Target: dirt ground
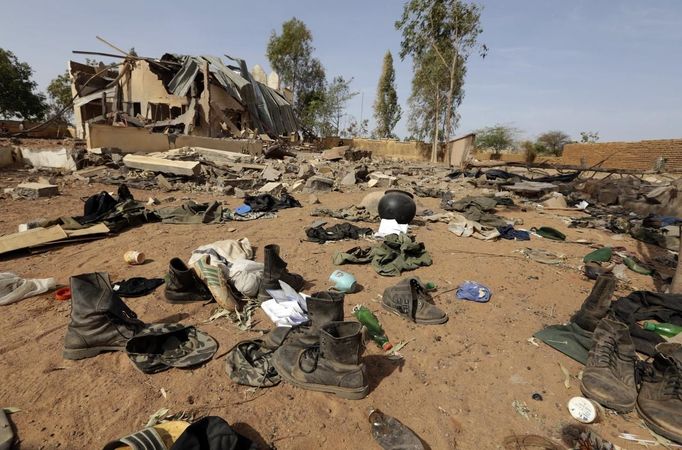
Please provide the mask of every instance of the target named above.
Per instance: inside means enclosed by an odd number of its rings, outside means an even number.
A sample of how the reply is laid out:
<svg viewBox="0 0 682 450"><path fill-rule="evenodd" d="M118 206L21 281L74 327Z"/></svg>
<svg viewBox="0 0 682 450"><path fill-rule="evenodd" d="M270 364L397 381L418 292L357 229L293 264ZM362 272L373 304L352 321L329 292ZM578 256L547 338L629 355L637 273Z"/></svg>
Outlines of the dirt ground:
<svg viewBox="0 0 682 450"><path fill-rule="evenodd" d="M79 361L63 360L62 347L70 310L68 302L58 302L48 293L1 308L0 371L0 407L19 407L21 411L11 415L23 450L46 449L98 449L110 440L140 429L152 413L165 406L172 413L184 411L198 415L219 415L250 438L279 449L315 449L378 448L371 436L367 416L369 408L379 408L411 427L433 449L501 449L504 437L529 433L559 439L563 425L574 423L565 406L571 396L581 395L577 378L581 365L541 343L537 346L527 340L544 325L565 322L587 296L593 284L576 269L589 249L583 245L536 239L526 242L488 242L454 236L443 222L411 228L418 240L424 242L435 263L410 273L439 286L434 302L449 314L449 322L439 326L415 326L381 309L379 301L383 289L399 279L379 276L368 266L345 266L365 289L346 297L346 317L359 302L375 311L392 341L409 341L402 351L403 361L387 360L371 342L363 354L371 390L364 400L352 401L283 384L259 391L234 384L226 375L223 356L237 341L258 336L272 324L260 310L254 331L242 332L226 318L204 324L215 308L215 304L174 305L163 302L163 287L146 297L127 300L127 304L146 322L180 321L195 324L215 338L221 345L213 360L194 370L175 369L148 376L135 369L124 353L110 353ZM329 288L328 276L335 268L331 255L359 244L347 241L321 245L305 241L304 227L314 221L307 193L297 195L305 207L281 211L276 219L213 225L180 225L148 224L106 239L68 246L43 253L0 259L0 271L11 271L26 277L56 277L60 284L68 284L70 275L98 271L109 272L112 282L135 276L162 277L172 256L187 260L195 247L218 240L248 237L261 261L263 245L278 243L291 270L302 274L309 283L306 292ZM0 234L13 233L19 223L38 218L81 214L83 198L101 190L116 191L113 186L80 183L65 187L57 198L33 200L0 199ZM588 239L600 244L621 245L646 257L662 251L626 237L615 241L612 234L596 230L569 229L556 214L501 209L501 216L522 218L525 227L549 225L565 232L569 239ZM592 427L605 438L627 449L633 445L616 437L621 431L648 437L635 412L624 416L612 415ZM487 305L457 300L450 290L466 279L486 283L494 294ZM524 258L514 251L528 246L562 253L568 256L566 267L547 266ZM358 202L367 192L332 193L318 195L323 207L336 208ZM141 266L127 266L122 257L126 250L143 251L151 261ZM132 190L137 199L176 197L179 201L188 194ZM26 174L0 171L0 187L15 186ZM652 279L629 272L634 288L653 289ZM511 404L516 400L527 405L529 417L524 419ZM217 197L231 208L242 203L234 197ZM437 199L420 199L425 206L439 212ZM569 388L565 387L561 364L572 374ZM198 201L216 197L205 194L190 196ZM541 393L542 401L532 400L534 393Z"/></svg>

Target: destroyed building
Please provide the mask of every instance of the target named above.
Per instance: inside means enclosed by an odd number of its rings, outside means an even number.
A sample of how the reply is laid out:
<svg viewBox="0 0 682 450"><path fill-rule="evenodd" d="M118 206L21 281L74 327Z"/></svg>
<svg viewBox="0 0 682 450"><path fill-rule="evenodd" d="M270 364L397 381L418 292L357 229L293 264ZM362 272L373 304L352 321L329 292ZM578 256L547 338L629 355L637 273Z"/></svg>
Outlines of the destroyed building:
<svg viewBox="0 0 682 450"><path fill-rule="evenodd" d="M280 90L277 74L273 72L267 79L260 66L255 66L253 75L249 72L245 60L227 57L237 65L226 64L221 58L212 56L188 56L165 54L160 59L142 58L128 55L118 67L111 69L70 61L69 68L72 81L72 94L76 97L74 101L74 118L77 138L85 138L89 124L106 124L115 126L144 128L151 132L219 138L242 137L265 134L272 138L291 136L299 129L287 92Z"/></svg>

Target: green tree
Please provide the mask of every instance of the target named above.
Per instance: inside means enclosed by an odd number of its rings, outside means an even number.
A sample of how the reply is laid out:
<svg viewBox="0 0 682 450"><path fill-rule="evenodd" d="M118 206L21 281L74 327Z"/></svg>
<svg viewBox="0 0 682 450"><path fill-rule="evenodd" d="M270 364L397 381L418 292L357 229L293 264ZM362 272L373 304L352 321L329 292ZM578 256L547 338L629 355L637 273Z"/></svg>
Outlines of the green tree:
<svg viewBox="0 0 682 450"><path fill-rule="evenodd" d="M395 71L393 65L393 58L391 52L387 51L384 58L381 75L379 80L376 99L374 105L374 116L377 123L375 133L378 138L389 138L394 137L393 130L397 123L401 117L402 111L398 102L397 93L395 87Z"/></svg>
<svg viewBox="0 0 682 450"><path fill-rule="evenodd" d="M70 76L68 70L51 81L47 88L47 92L50 104L49 106L51 115L59 114L61 119L64 121L68 121L72 117L73 111L72 99L71 82Z"/></svg>
<svg viewBox="0 0 682 450"><path fill-rule="evenodd" d="M0 48L0 117L7 118L18 117L24 119L39 119L43 117L47 108L44 95L36 92L37 83L31 79L33 72L32 68L26 63L22 62L10 51Z"/></svg>
<svg viewBox="0 0 682 450"><path fill-rule="evenodd" d="M504 150L512 148L514 143L515 137L519 131L515 128L498 124L493 126L480 129L476 131L475 147L482 150L491 149L497 154Z"/></svg>
<svg viewBox="0 0 682 450"><path fill-rule="evenodd" d="M340 76L336 76L332 81L327 88L325 99L326 104L325 113L325 121L327 124L326 129L324 134L338 136L340 132L340 127L341 119L345 116L345 112L348 101L359 93L351 91L350 85L354 78L347 80Z"/></svg>
<svg viewBox="0 0 682 450"><path fill-rule="evenodd" d="M414 62L414 75L412 81L412 90L408 101L409 111L407 127L412 137L419 140L430 140L433 144L433 152L437 152L441 144L445 139L446 100L449 87L446 68L437 60L437 56L433 50L423 55L419 60ZM460 65L458 72L458 86L461 86L464 77L465 67ZM464 93L462 89L457 89L457 95L454 100L457 105L461 104ZM448 118L455 122L460 118L457 113Z"/></svg>
<svg viewBox="0 0 682 450"><path fill-rule="evenodd" d="M292 90L294 98L294 106L299 115L305 118L310 116L316 106L310 102L316 102L323 93L325 81L325 71L319 60L313 57L312 34L303 22L294 17L282 24L282 30L280 35L273 30L267 45L266 55L273 69L278 72L283 83Z"/></svg>
<svg viewBox="0 0 682 450"><path fill-rule="evenodd" d="M587 131L582 131L584 132L580 132L581 138L581 143L596 143L599 139L599 132Z"/></svg>
<svg viewBox="0 0 682 450"><path fill-rule="evenodd" d="M563 150L564 145L571 142L570 136L563 132L556 130L552 130L554 131L549 131L542 134L537 138L537 142L541 144L546 148L548 153L553 154L551 155L559 156Z"/></svg>
<svg viewBox="0 0 682 450"><path fill-rule="evenodd" d="M396 28L402 32L401 59L410 54L417 67L421 64L420 60L432 52L445 71L448 88L444 100L444 118L442 122L444 126L444 140L449 139L456 124L456 108L461 100L462 80L462 69L471 54L477 50L484 57L488 48L477 41L482 30L480 23L481 6L473 3L466 3L461 0L409 0L405 5L401 19L396 22ZM431 159L434 163L437 159L438 146L437 139L434 139ZM446 163L450 163L449 159L450 155L446 151Z"/></svg>

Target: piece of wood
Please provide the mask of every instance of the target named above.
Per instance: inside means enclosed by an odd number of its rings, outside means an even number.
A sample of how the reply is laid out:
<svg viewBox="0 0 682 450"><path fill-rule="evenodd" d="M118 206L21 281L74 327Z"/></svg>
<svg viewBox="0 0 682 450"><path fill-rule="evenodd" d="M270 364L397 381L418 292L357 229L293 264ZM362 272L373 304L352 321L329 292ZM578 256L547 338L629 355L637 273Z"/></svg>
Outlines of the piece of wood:
<svg viewBox="0 0 682 450"><path fill-rule="evenodd" d="M149 157L140 155L128 154L122 159L125 166L132 168L172 174L176 175L191 176L197 176L200 172L200 163L193 161L178 161Z"/></svg>
<svg viewBox="0 0 682 450"><path fill-rule="evenodd" d="M92 235L109 233L109 229L104 223L100 223L90 227L76 230L64 230L68 237L68 238L88 236Z"/></svg>
<svg viewBox="0 0 682 450"><path fill-rule="evenodd" d="M68 237L67 233L58 225L46 228L37 228L0 237L0 254L22 249L64 239Z"/></svg>

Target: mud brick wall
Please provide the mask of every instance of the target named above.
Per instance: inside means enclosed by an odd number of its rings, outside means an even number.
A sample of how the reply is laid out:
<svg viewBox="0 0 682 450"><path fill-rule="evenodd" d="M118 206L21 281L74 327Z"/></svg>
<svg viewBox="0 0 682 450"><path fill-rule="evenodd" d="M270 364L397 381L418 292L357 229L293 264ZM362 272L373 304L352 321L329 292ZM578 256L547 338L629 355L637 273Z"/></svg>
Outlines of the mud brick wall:
<svg viewBox="0 0 682 450"><path fill-rule="evenodd" d="M673 139L669 140L651 140L635 142L614 142L587 144L569 144L565 145L561 160L562 164L590 167L608 158L600 167L616 169L653 170L657 160L661 156L667 159L664 168L665 172L682 172L682 139Z"/></svg>

